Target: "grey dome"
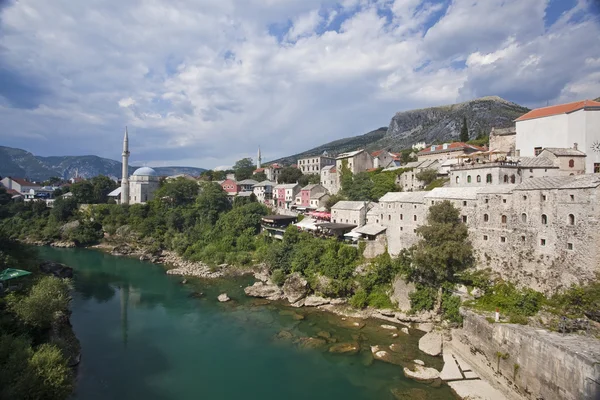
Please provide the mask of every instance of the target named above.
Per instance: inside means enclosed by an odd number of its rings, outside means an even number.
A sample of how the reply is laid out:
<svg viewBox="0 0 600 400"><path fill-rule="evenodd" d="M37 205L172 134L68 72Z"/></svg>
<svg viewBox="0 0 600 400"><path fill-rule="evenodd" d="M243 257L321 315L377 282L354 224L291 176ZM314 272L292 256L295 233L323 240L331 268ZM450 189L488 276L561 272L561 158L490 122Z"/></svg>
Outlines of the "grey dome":
<svg viewBox="0 0 600 400"><path fill-rule="evenodd" d="M142 167L138 169L133 173L133 176L158 176L157 172L153 169L149 167Z"/></svg>

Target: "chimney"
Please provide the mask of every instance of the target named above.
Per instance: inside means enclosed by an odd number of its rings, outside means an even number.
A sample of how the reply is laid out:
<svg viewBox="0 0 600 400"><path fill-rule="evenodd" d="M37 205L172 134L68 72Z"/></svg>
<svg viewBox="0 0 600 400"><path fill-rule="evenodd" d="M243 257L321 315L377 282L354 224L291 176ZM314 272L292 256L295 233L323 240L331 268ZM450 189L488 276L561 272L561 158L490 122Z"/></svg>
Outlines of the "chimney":
<svg viewBox="0 0 600 400"><path fill-rule="evenodd" d="M574 143L573 148L574 150L578 150L578 144L576 143Z"/></svg>
<svg viewBox="0 0 600 400"><path fill-rule="evenodd" d="M520 150L515 150L515 155L516 157L520 157Z"/></svg>

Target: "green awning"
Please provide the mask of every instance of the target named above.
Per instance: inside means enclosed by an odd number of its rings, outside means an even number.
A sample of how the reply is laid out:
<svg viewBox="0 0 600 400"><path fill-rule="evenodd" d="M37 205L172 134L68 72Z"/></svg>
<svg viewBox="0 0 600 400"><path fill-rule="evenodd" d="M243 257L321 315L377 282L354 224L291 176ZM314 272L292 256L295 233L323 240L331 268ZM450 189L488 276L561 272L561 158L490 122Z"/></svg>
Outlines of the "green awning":
<svg viewBox="0 0 600 400"><path fill-rule="evenodd" d="M23 270L11 268L8 268L0 272L0 281L4 281L24 276L31 274L32 273L24 270Z"/></svg>

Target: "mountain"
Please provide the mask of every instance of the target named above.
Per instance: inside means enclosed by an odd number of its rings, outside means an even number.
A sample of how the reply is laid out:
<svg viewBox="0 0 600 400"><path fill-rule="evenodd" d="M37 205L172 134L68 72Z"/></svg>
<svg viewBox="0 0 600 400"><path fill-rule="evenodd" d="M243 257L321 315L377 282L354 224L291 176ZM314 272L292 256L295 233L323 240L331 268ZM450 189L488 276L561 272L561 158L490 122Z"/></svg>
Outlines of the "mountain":
<svg viewBox="0 0 600 400"><path fill-rule="evenodd" d="M48 157L36 156L22 149L0 146L0 176L24 177L36 181L42 181L55 176L66 179L71 178L77 175L85 178L89 178L98 175L121 177L122 162L91 155L81 156L54 156ZM206 169L191 167L158 167L154 168L159 175L167 176L181 174L198 175ZM130 166L130 171L133 172L137 167Z"/></svg>
<svg viewBox="0 0 600 400"><path fill-rule="evenodd" d="M514 125L514 120L529 111L529 109L496 96L490 96L456 104L398 112L392 118L388 128L381 128L363 135L337 140L292 156L284 157L274 161L288 164L295 163L297 159L305 156L320 155L325 149L330 154L336 154L361 148L369 150L388 149L392 151L397 151L408 148L414 144L420 142L430 143L457 140L459 136L464 117L466 116L470 137L474 138L481 134L488 134L492 127L499 128L505 128Z"/></svg>

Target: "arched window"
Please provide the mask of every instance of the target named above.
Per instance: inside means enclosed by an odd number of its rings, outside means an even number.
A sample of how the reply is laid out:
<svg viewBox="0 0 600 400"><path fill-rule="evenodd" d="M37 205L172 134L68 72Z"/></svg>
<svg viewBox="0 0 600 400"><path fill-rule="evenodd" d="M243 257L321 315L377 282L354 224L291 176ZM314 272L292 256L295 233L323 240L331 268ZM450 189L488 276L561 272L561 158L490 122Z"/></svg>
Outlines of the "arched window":
<svg viewBox="0 0 600 400"><path fill-rule="evenodd" d="M489 220L489 216L488 214L484 214L483 219L484 217L484 222L488 222Z"/></svg>
<svg viewBox="0 0 600 400"><path fill-rule="evenodd" d="M547 225L548 220L546 215L544 214L542 214L541 219L541 221L543 225Z"/></svg>
<svg viewBox="0 0 600 400"><path fill-rule="evenodd" d="M501 222L502 224L506 224L507 222L507 217L506 215L502 215L501 218Z"/></svg>
<svg viewBox="0 0 600 400"><path fill-rule="evenodd" d="M568 164L570 168L574 168L574 160L572 159L570 159Z"/></svg>
<svg viewBox="0 0 600 400"><path fill-rule="evenodd" d="M471 177L469 174L467 177L467 183L471 183Z"/></svg>
<svg viewBox="0 0 600 400"><path fill-rule="evenodd" d="M574 225L575 223L575 216L573 214L569 214L568 218L569 222L569 225Z"/></svg>
<svg viewBox="0 0 600 400"><path fill-rule="evenodd" d="M523 223L526 223L527 221L527 215L526 213L522 213L521 215L521 219Z"/></svg>
<svg viewBox="0 0 600 400"><path fill-rule="evenodd" d="M512 174L510 180L513 185L516 181L516 178L514 174Z"/></svg>
<svg viewBox="0 0 600 400"><path fill-rule="evenodd" d="M457 175L455 180L457 184L461 181L460 180L459 175L458 177Z"/></svg>
<svg viewBox="0 0 600 400"><path fill-rule="evenodd" d="M508 183L509 177L508 179L508 175L505 174L503 178L504 183Z"/></svg>
<svg viewBox="0 0 600 400"><path fill-rule="evenodd" d="M487 174L486 177L486 183L492 183L492 174Z"/></svg>
<svg viewBox="0 0 600 400"><path fill-rule="evenodd" d="M479 175L477 175L476 180L479 184L481 181L481 176Z"/></svg>

